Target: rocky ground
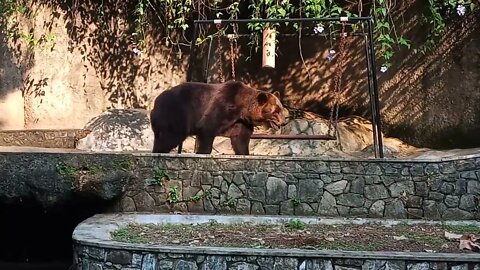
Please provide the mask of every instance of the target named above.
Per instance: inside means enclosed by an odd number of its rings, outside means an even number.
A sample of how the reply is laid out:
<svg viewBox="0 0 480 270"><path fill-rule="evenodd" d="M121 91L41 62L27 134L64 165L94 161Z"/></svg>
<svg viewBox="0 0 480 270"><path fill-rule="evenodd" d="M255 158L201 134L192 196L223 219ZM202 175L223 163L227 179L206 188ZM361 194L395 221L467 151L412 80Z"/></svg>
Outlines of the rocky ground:
<svg viewBox="0 0 480 270"><path fill-rule="evenodd" d="M356 157L367 158L374 158L372 128L370 121L359 117L354 116L339 119L335 135L337 140L287 140L251 139L250 150L251 155L290 156ZM153 134L151 130L147 110L124 110L116 109L104 113L93 119L84 127L92 131L89 135L79 141L76 149L86 151L141 151L150 152L153 145ZM425 159L477 153L480 149L456 149L445 151L438 151L430 149L413 147L397 139L383 136L385 156L391 158L420 158ZM307 117L291 119L288 124L275 133L279 134L291 134L324 135L328 133L330 122L320 116L309 113ZM213 155L233 154L228 138L216 137L214 144ZM184 142L183 153L194 153L195 137L190 137ZM254 133L273 133L273 131L259 128ZM171 153L176 153L176 148Z"/></svg>

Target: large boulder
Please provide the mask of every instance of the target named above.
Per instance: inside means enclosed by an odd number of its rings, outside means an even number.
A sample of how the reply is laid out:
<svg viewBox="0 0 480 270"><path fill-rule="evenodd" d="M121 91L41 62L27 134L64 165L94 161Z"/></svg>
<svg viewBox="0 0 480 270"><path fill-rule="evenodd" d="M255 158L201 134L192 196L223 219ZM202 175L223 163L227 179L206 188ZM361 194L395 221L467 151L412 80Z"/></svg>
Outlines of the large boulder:
<svg viewBox="0 0 480 270"><path fill-rule="evenodd" d="M94 118L89 121L84 128L91 131L87 136L79 140L76 148L80 150L93 151L151 151L153 144L153 133L150 127L150 122L148 116L148 111L137 109L114 109L105 112Z"/></svg>
<svg viewBox="0 0 480 270"><path fill-rule="evenodd" d="M360 117L347 117L339 120L336 131L337 140L296 140L262 139L252 139L250 145L250 151L252 155L312 156L349 157L349 156L366 157L373 156L373 149L372 128L370 122ZM88 122L85 128L91 130L90 134L79 141L77 149L88 151L143 151L150 152L153 146L153 133L151 129L148 110L115 109L103 113ZM328 133L330 122L322 117L318 116L305 119L292 119L276 133L287 134L323 135ZM399 140L391 138L384 138L386 156L395 157L410 152L414 149ZM233 154L229 138L217 137L214 142L212 154L216 155L223 154ZM189 137L184 143L182 153L194 153L195 137ZM261 128L256 128L255 133L266 133L273 134L272 130ZM173 149L171 153L176 153L177 149Z"/></svg>

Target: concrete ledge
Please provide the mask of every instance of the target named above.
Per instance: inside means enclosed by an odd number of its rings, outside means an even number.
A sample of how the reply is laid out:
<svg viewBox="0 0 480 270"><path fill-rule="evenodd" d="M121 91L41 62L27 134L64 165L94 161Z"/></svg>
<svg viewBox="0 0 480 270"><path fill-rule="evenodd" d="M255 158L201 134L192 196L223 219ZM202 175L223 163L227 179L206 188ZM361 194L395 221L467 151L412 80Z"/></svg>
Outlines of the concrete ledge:
<svg viewBox="0 0 480 270"><path fill-rule="evenodd" d="M167 215L132 213L126 214L96 215L79 224L73 233L74 249L77 268L86 265L115 265L108 258L118 262L115 257L122 251L122 258L131 258L117 267L130 267L134 269L151 269L145 266L145 258L150 258L150 263L155 267L168 262L173 266L169 269L233 269L226 267L238 264L247 265L251 268L237 268L241 269L271 269L262 267L262 262L269 261L285 267L277 269L331 269L335 266L350 267L360 266L364 269L390 269L386 266L402 269L429 269L443 265L447 267L438 269L478 269L480 265L480 254L408 252L383 252L281 249L226 248L218 247L165 246L141 244L131 244L114 241L109 237L111 232L132 222L143 224L181 223L182 224L205 223L212 219L222 223L230 224L248 221L262 223L283 223L293 217L257 216L186 215ZM400 223L415 224L421 223L440 224L434 221L391 220L373 219L341 219L296 217L307 223L314 224L377 224L392 225ZM473 224L480 226L480 222L451 221L443 223L448 225ZM210 262L225 262L215 268L208 268ZM190 265L190 268L183 268L175 267L179 262L183 265ZM356 268L341 268L345 269L358 269Z"/></svg>
<svg viewBox="0 0 480 270"><path fill-rule="evenodd" d="M31 148L35 147L46 148L59 148L74 149L78 141L88 135L92 131L84 129L26 129L22 130L0 130L0 146L11 147L27 147Z"/></svg>

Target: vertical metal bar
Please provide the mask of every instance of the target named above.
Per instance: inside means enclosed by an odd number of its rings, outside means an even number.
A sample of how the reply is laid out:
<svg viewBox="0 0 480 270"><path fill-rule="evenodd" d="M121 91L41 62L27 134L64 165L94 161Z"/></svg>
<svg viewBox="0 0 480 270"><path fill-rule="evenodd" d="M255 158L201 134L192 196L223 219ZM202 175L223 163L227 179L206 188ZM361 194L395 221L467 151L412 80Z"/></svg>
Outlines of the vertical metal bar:
<svg viewBox="0 0 480 270"><path fill-rule="evenodd" d="M198 27L196 22L194 22L193 36L190 45L190 50L188 67L186 77L186 81L189 82L192 80L193 67L195 48L195 44L197 36L197 27ZM183 141L178 145L178 149L177 153L180 154L182 151L183 145Z"/></svg>
<svg viewBox="0 0 480 270"><path fill-rule="evenodd" d="M188 82L192 80L193 67L195 48L195 44L197 36L197 30L198 26L197 23L194 22L193 36L190 45L190 49L189 62L186 77L186 81Z"/></svg>
<svg viewBox="0 0 480 270"><path fill-rule="evenodd" d="M370 98L372 119L372 124L374 140L375 156L377 158L382 158L384 157L382 137L381 127L380 106L377 81L376 76L375 52L374 48L373 39L373 27L371 19L367 21L367 26L368 36L367 34L368 43L365 44L367 53L367 62L369 85Z"/></svg>
<svg viewBox="0 0 480 270"><path fill-rule="evenodd" d="M209 46L208 48L207 59L205 67L204 76L204 82L207 83L208 83L209 69L211 55L211 51L212 47L213 38L214 37L210 38Z"/></svg>
<svg viewBox="0 0 480 270"><path fill-rule="evenodd" d="M376 119L374 115L375 110L373 100L373 93L372 88L373 90L372 75L370 58L371 58L368 42L369 42L369 38L368 34L364 37L365 47L365 56L367 67L367 75L368 87L371 111L371 119L373 135L374 143L374 149L375 157L378 158L377 147L377 141L376 130L375 119ZM366 26L363 23L364 27Z"/></svg>

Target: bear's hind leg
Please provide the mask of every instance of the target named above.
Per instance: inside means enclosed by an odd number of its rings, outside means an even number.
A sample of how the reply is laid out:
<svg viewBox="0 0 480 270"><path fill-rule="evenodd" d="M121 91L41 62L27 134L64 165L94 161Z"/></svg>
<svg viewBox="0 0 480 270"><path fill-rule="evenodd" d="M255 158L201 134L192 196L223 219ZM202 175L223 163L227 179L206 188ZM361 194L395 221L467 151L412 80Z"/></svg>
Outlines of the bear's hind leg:
<svg viewBox="0 0 480 270"><path fill-rule="evenodd" d="M179 135L172 132L155 132L154 134L154 138L153 153L168 153L174 148L179 145L182 141L186 139L186 136L179 136Z"/></svg>

